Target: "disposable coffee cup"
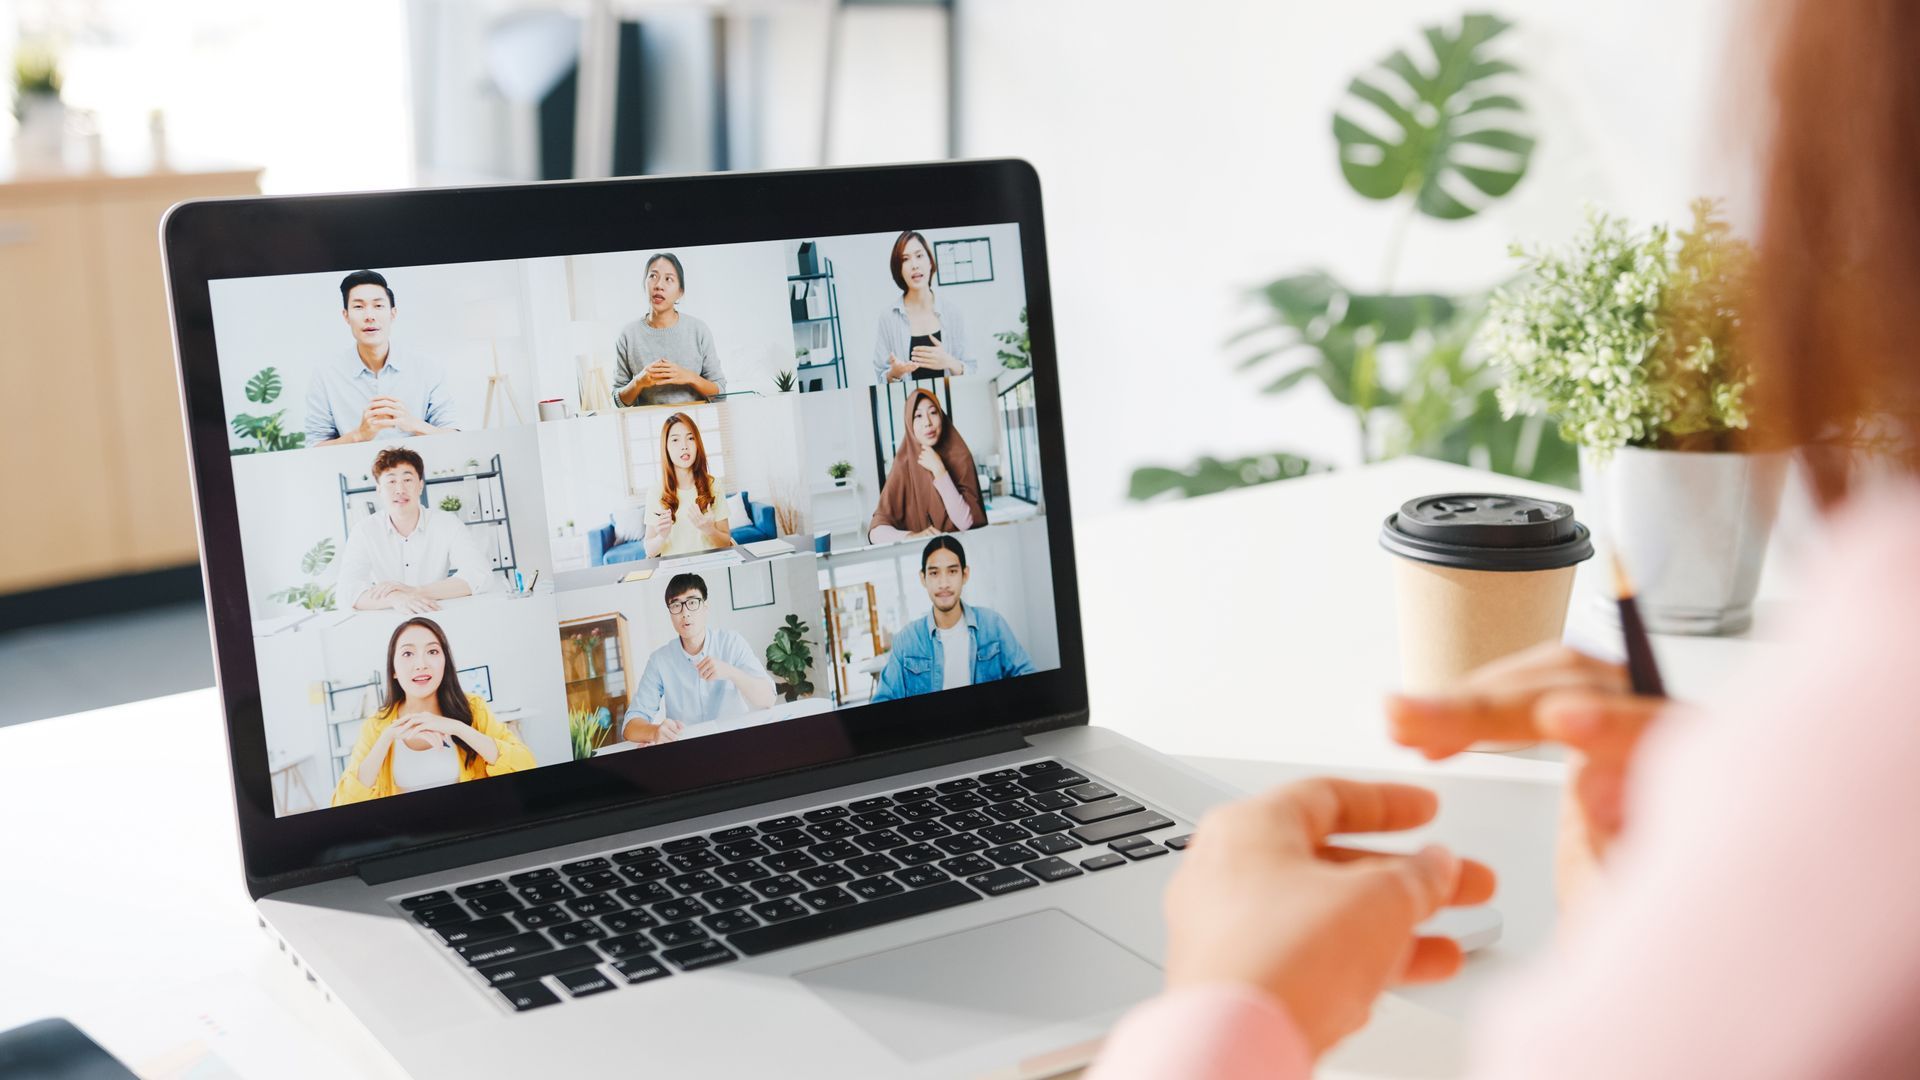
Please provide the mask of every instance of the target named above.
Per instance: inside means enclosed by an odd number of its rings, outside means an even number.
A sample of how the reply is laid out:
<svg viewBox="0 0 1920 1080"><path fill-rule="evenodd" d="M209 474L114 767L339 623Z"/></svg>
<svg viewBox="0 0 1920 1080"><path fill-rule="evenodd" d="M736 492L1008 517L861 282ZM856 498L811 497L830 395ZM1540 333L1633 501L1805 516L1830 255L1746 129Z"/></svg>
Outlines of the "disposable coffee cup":
<svg viewBox="0 0 1920 1080"><path fill-rule="evenodd" d="M1379 543L1393 555L1403 691L1415 695L1447 692L1475 668L1543 642L1561 640L1577 564L1594 555L1589 529L1575 519L1572 506L1556 501L1486 493L1454 493L1410 499L1384 521ZM1481 749L1513 749L1517 744L1480 744Z"/></svg>

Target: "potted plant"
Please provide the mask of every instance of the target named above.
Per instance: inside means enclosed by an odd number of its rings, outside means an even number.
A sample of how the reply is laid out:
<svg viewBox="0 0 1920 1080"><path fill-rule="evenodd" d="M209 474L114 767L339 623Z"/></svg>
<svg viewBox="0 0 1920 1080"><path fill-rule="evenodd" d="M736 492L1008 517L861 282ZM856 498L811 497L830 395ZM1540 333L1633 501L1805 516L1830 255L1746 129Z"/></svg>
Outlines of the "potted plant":
<svg viewBox="0 0 1920 1080"><path fill-rule="evenodd" d="M67 109L60 95L62 79L55 53L45 43L24 42L15 50L13 80L13 111L18 124L16 139L21 163L34 167L47 166L58 167L66 135Z"/></svg>
<svg viewBox="0 0 1920 1080"><path fill-rule="evenodd" d="M438 505L440 510L450 513L457 513L463 506L462 500L456 495L448 495L441 499Z"/></svg>
<svg viewBox="0 0 1920 1080"><path fill-rule="evenodd" d="M827 471L829 475L833 480L836 487L845 487L853 470L853 466L849 461L842 459L828 466Z"/></svg>
<svg viewBox="0 0 1920 1080"><path fill-rule="evenodd" d="M1019 329L1015 331L1005 331L994 333L994 338L1005 346L997 351L997 356L1006 370L1024 370L1032 367L1032 357L1027 308L1023 306L1019 313Z"/></svg>
<svg viewBox="0 0 1920 1080"><path fill-rule="evenodd" d="M775 630L773 641L766 649L765 658L767 670L777 678L776 686L786 701L791 702L810 695L816 687L807 678L813 663L812 642L805 636L811 628L794 614L788 614L784 624Z"/></svg>
<svg viewBox="0 0 1920 1080"><path fill-rule="evenodd" d="M776 392L785 393L793 391L797 383L796 371L792 369L784 369L776 372L773 379Z"/></svg>
<svg viewBox="0 0 1920 1080"><path fill-rule="evenodd" d="M1641 611L1652 629L1678 633L1734 633L1748 627L1765 549L1785 481L1785 453L1758 449L1748 435L1749 356L1742 332L1742 310L1753 260L1752 247L1735 237L1711 201L1696 202L1690 228L1636 231L1621 220L1590 211L1584 231L1564 250L1515 251L1527 270L1521 282L1495 293L1481 338L1504 375L1499 395L1506 414L1547 414L1558 421L1562 436L1579 446L1582 488L1590 497L1586 516L1617 551L1635 584Z"/></svg>
<svg viewBox="0 0 1920 1080"><path fill-rule="evenodd" d="M257 416L238 412L230 421L230 427L236 436L255 439L256 446L230 449L233 456L301 448L305 445L306 433L299 431L289 431L283 426L284 408L269 415ZM269 366L255 373L244 385L243 393L248 401L262 405L270 405L280 397L284 387L275 367Z"/></svg>
<svg viewBox="0 0 1920 1080"><path fill-rule="evenodd" d="M584 664L586 679L594 679L599 677L596 661L603 638L597 629L569 636L569 640Z"/></svg>
<svg viewBox="0 0 1920 1080"><path fill-rule="evenodd" d="M323 537L304 554L301 561L301 569L309 580L298 585L284 588L269 595L271 600L300 607L310 612L330 611L335 609L335 591L332 586L322 584L318 579L335 559L336 549L333 539Z"/></svg>
<svg viewBox="0 0 1920 1080"><path fill-rule="evenodd" d="M596 750L607 744L613 729L612 713L605 705L593 710L578 709L569 710L568 727L573 760L583 760L593 757Z"/></svg>

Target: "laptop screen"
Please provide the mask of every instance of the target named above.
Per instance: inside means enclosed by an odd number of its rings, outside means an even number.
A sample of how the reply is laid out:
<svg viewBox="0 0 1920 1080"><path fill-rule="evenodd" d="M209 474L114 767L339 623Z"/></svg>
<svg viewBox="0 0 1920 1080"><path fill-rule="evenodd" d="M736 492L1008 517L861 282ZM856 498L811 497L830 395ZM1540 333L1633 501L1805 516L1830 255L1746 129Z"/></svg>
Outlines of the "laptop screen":
<svg viewBox="0 0 1920 1080"><path fill-rule="evenodd" d="M339 266L320 272L212 279L208 291L274 816L309 813L722 736L748 740L801 718L1020 678L1061 667L1019 226L986 220L976 225L424 265Z"/></svg>

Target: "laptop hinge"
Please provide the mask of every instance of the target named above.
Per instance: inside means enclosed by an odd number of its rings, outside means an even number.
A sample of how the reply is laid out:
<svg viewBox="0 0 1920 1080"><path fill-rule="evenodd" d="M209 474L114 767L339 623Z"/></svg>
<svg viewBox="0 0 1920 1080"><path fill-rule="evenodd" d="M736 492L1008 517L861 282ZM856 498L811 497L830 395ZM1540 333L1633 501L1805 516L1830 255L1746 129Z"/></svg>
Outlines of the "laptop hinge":
<svg viewBox="0 0 1920 1080"><path fill-rule="evenodd" d="M671 796L377 858L359 863L355 873L367 884L374 885L709 814L980 757L1020 750L1028 744L1024 730L1000 730L767 778L756 779L697 793Z"/></svg>

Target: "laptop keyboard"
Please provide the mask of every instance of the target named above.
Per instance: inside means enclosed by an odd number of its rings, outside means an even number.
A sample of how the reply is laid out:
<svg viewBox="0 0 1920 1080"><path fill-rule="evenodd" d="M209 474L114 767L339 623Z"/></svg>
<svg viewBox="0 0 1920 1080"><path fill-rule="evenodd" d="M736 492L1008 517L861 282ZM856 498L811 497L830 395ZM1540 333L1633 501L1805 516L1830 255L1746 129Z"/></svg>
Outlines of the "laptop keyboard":
<svg viewBox="0 0 1920 1080"><path fill-rule="evenodd" d="M523 1011L766 953L1161 856L1187 846L1184 833L1157 841L1151 835L1179 828L1173 819L1056 761L1042 760L760 821L398 898L394 903L512 1010Z"/></svg>

